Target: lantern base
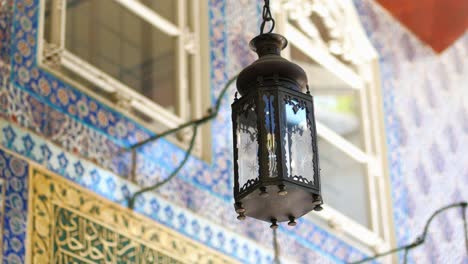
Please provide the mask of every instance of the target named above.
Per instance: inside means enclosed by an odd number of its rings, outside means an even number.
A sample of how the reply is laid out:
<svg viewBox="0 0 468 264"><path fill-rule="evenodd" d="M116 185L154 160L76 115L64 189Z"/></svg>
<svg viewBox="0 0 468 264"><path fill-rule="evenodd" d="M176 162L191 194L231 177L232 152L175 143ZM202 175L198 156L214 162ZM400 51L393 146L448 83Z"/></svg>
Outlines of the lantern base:
<svg viewBox="0 0 468 264"><path fill-rule="evenodd" d="M282 190L275 185L265 187L269 197L262 196L262 190L265 194L265 189L258 188L247 195L237 202L240 202L245 210L245 216L265 221L270 223L274 220L281 222L291 221L292 218L296 219L313 210L316 206L313 201L313 194L300 187L289 185L286 185L287 194L284 194L284 189Z"/></svg>

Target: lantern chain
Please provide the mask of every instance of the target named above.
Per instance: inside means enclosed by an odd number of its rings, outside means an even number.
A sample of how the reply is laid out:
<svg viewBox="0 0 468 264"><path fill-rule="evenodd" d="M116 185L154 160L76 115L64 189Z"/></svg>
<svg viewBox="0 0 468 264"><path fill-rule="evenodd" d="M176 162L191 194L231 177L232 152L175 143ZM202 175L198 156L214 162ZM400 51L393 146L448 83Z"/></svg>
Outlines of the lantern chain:
<svg viewBox="0 0 468 264"><path fill-rule="evenodd" d="M407 264L408 255L409 253L409 249L407 248L404 249L403 258L403 264Z"/></svg>
<svg viewBox="0 0 468 264"><path fill-rule="evenodd" d="M268 32L265 33L272 33L275 27L275 21L273 18L271 13L269 0L265 0L264 3L262 14L262 18L263 20L261 24L260 30L260 34L264 34L265 25L269 22L271 22L271 26Z"/></svg>
<svg viewBox="0 0 468 264"><path fill-rule="evenodd" d="M462 216L464 228L465 240L465 246L467 254L468 256L468 227L466 213L467 215L467 202L464 202L464 204L462 204L463 211L462 212Z"/></svg>
<svg viewBox="0 0 468 264"><path fill-rule="evenodd" d="M274 264L281 264L280 259L280 250L277 235L277 228L273 228L275 229L272 229L273 235L273 240L274 258Z"/></svg>

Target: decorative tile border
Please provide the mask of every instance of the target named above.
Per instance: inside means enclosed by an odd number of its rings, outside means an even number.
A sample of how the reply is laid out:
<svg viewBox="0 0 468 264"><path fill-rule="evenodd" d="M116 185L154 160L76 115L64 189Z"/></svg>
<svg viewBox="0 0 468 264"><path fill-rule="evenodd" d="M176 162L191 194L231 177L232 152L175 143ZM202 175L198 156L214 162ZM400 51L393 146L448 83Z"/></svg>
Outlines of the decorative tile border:
<svg viewBox="0 0 468 264"><path fill-rule="evenodd" d="M4 189L5 190L4 213L2 220L4 225L2 243L2 256L3 263L13 263L18 264L25 263L25 245L27 229L27 212L28 208L27 197L28 180L27 177L29 165L26 161L11 155L5 154L0 148L0 175L6 183Z"/></svg>
<svg viewBox="0 0 468 264"><path fill-rule="evenodd" d="M5 200L6 186L6 182L4 178L3 173L0 179L0 249L3 249L3 241L5 226L4 228L5 208ZM2 263L2 259L0 259L0 263Z"/></svg>
<svg viewBox="0 0 468 264"><path fill-rule="evenodd" d="M408 80L404 72L414 72L413 61L433 56L407 33L399 35L404 30L372 1L355 1L371 40L380 53L389 156L394 204L394 216L399 244L409 242L420 228L425 215L418 209L420 204L427 203L425 193L430 193L444 201L467 198L460 188L466 185L466 174L462 171L464 164L450 167L445 164L458 164L455 153L459 153L456 146L462 144L468 118L466 106L461 105L448 119L453 124L447 124L446 129L438 134L440 138L451 138L453 142L435 143L427 148L429 154L420 162L414 158L402 164L402 159L408 157L408 149L414 146L412 131L419 131L411 126L425 120L421 105L427 100L427 109L437 108L437 88L453 90L457 83L466 83L465 79L454 79L443 72L455 72L462 76L466 73L466 65L459 59L468 56L463 44L458 44L439 60L427 60L420 67L435 73L433 79L422 83L420 79ZM110 154L117 146L148 136L149 131L133 129L131 121L103 106L94 107L84 94L76 94L75 90L36 68L35 60L37 33L37 0L15 1L15 13L2 13L0 19L0 34L6 36L1 43L9 43L9 28L13 25L14 31L11 46L2 44L0 48L1 59L8 63L10 59L8 50L12 47L13 93L29 94L30 98L19 95L11 109L21 114L14 117L0 109L0 114L10 120L17 118L16 123L47 136L51 133L41 120L46 119L51 120L50 116L36 116L37 123L32 122L32 113L56 113L56 123L66 121L68 128L60 127L55 139L58 142L71 139L80 132L96 141L83 144L79 141L65 143L61 146L70 151L86 156L91 160L102 157L102 150L91 149L92 146L103 146ZM212 45L211 55L213 68L211 79L213 90L213 100L230 75L248 61L231 54L248 54L240 43L247 40L228 19L236 19L237 10L225 10L236 6L232 0L210 0L211 41ZM197 168L180 174L186 193L194 186L203 193L213 195L220 207L224 208L230 199L231 143L216 135L231 135L225 124L229 123L228 109L224 108L221 116L212 126L216 146L214 164L219 164L213 168L195 159L191 160L190 168ZM290 255L299 255L303 261L314 254L301 255L306 244L310 248L315 245L328 254L344 259L356 253L337 243L325 232L310 232L310 236L303 231L299 234L290 234L288 230L281 230L282 240L296 246L287 249ZM145 161L141 171L144 176L140 180L143 185L155 180L151 173L163 175L170 170L182 153L178 148L162 141L155 146L148 147L140 156L149 158L164 149L176 154L172 157L163 157L155 163ZM446 263L454 263L443 254L436 248L445 244L434 246L435 242L457 237L459 233L452 231L457 222L453 221L448 227L437 232L425 253L415 253L415 261L425 261L438 258ZM33 141L26 137L17 139L11 147L22 147L24 156L48 155L47 149L41 150L31 146ZM428 175L428 166L440 176L440 172L461 175L454 179L458 186L452 187L443 182L441 190L435 190L430 187L440 183L438 179ZM62 172L80 171L83 159L69 159L51 157L56 164L67 163L68 168ZM96 161L124 176L129 165L116 159L112 161ZM208 201L198 198L191 199L187 195L179 200L190 208L190 204L203 215L202 208ZM88 101L88 111L94 109L93 113L86 115L70 106L70 102L79 103ZM252 232L256 227L242 233L265 242L269 239L267 232L260 234ZM174 196L179 182L160 192L173 200L178 200ZM424 83L425 90L412 94L412 89L398 89L412 82L416 87ZM20 109L21 105L34 105L27 99L39 101L38 108ZM90 187L98 177L84 179L83 185ZM74 146L90 145L75 152ZM449 157L440 157L441 152L452 153ZM406 106L410 100L417 103L410 108ZM122 130L122 125L129 125L131 131ZM6 97L3 89L0 93L0 100ZM442 190L451 190L450 194L441 194ZM13 6L13 1L7 1L10 10ZM4 80L6 76L3 69L0 79ZM466 35L461 41L465 44L468 40ZM109 187L112 191L117 188L110 183ZM441 224L452 221L441 219ZM319 230L311 224L308 228ZM36 111L41 107L48 111ZM129 142L123 139L130 135ZM128 187L121 192L130 192ZM240 33L231 35L228 31ZM404 47L401 51L394 47ZM409 115L401 115L403 110ZM218 176L215 180L210 174ZM106 185L100 180L99 185ZM229 215L223 220L231 219ZM455 214L448 219L456 218ZM443 148L449 145L451 149ZM70 131L79 131L74 134ZM297 244L300 239L303 243Z"/></svg>
<svg viewBox="0 0 468 264"><path fill-rule="evenodd" d="M13 0L3 0L0 4L0 59L1 63L10 64L10 54L11 27L13 4Z"/></svg>
<svg viewBox="0 0 468 264"><path fill-rule="evenodd" d="M163 263L238 263L236 261L185 237L168 228L163 226L128 209L106 200L84 188L39 167L31 166L30 171L29 201L30 209L28 215L29 223L28 260L34 263L85 261L96 263L119 263L123 261L127 263L150 263L154 262Z"/></svg>
<svg viewBox="0 0 468 264"><path fill-rule="evenodd" d="M244 263L271 263L272 257L271 253L252 242L231 231L227 231L222 227L212 223L184 209L180 208L153 194L147 194L137 201L137 207L136 211L185 235L210 247L236 258ZM28 179L22 172L28 171L28 162L6 153L0 149L0 164L6 164L2 168L1 175L7 178L4 243L4 260L8 263L24 263L24 243L26 238L27 200L28 195L27 191ZM51 170L63 174L68 179L110 200L124 205L123 199L126 192L133 191L138 187L130 183L121 180L116 176L97 169L88 168L88 164L82 163L77 159L64 153L57 155L52 154L46 151L42 153L34 153L38 156L49 156L50 162L46 167ZM92 186L93 178L100 178L104 181L96 186Z"/></svg>
<svg viewBox="0 0 468 264"><path fill-rule="evenodd" d="M184 222L195 224L197 232L201 230L210 234L216 233L218 238L224 241L231 241L232 246L236 248L242 243L247 250L256 248L252 242L242 242L247 240L242 235L249 237L263 244L269 245L271 241L271 232L267 225L251 219L245 223L240 223L236 221L229 204L223 202L217 205L213 199L196 190L190 190L190 186L184 185L182 179L178 181L160 193L164 196L167 192L172 198L174 193L186 193L191 195L181 196L189 199L181 206L191 208L188 203L192 203L192 206L201 205L196 207L197 215L172 203L166 201L152 193L148 193L142 196L137 200L136 211L170 227L194 239L205 243L209 246L240 259L245 256L228 245L212 238L212 235L204 235L200 233L194 233L193 229L185 225L181 226L176 222L179 218L186 219L196 219ZM28 132L24 131L13 125L0 120L0 129L3 133L0 143L5 147L30 159L44 166L50 170L91 190L106 198L123 205L126 203L125 197L137 190L137 186L123 179L73 155L65 152L58 147ZM283 254L305 259L310 257L323 255L340 263L340 258L351 260L362 258L362 254L343 242L332 236L304 218L294 229L282 228L280 233L284 235L285 239L296 245L294 248L287 247L283 249ZM254 255L265 254L266 264L271 255L264 253L256 253ZM216 211L220 219L213 218L212 211ZM210 221L203 219L199 215L207 217ZM209 207L209 211L203 210Z"/></svg>
<svg viewBox="0 0 468 264"><path fill-rule="evenodd" d="M106 134L111 138L125 145L131 144L146 138L153 133L141 126L137 126L135 122L87 95L78 91L49 73L37 67L37 52L39 13L39 0L16 0L13 19L12 44L12 70L16 73L12 75L12 81L25 90L35 95L53 108L74 118Z"/></svg>
<svg viewBox="0 0 468 264"><path fill-rule="evenodd" d="M4 92L9 103L5 113L11 121L33 130L58 143L70 152L79 153L84 157L121 175L125 176L129 174L130 167L128 155L112 156L121 147L145 139L154 134L141 125L72 87L68 84L38 67L36 62L38 25L38 0L23 1L17 0L13 22L12 45L11 83ZM138 183L147 185L167 176L164 172L172 170L183 155L183 151L164 139L143 148L139 151ZM225 54L226 36L223 16L225 1L213 1L213 5L210 9L212 28L212 43L216 44L211 50L212 64L216 66L212 72L213 97L221 90L227 79L225 72L226 65L225 56L218 56L220 51ZM226 158L223 163L227 165L223 168L193 158L193 162L199 163L201 168L190 176L196 184L215 195L226 200L231 200L231 167ZM224 129L224 132L231 133L225 126L230 123L228 118L223 118L221 125L214 125L212 129ZM220 176L216 179L206 178L202 171L212 170ZM230 107L225 98L225 111ZM225 142L224 138L214 142ZM172 157L162 154L173 153Z"/></svg>
<svg viewBox="0 0 468 264"><path fill-rule="evenodd" d="M37 0L17 0L13 24L14 29L12 51L13 58L12 85L4 86L0 92L0 96L7 96L10 107L4 115L15 123L35 131L57 143L68 151L81 155L121 175L126 175L129 167L128 158L124 156L111 160L102 159L109 153L114 153L118 147L147 137L150 133L125 117L81 93L36 66L37 18ZM179 200L180 204L194 209L199 214L211 217L205 208L210 208L213 203L229 213L222 215L223 219L212 219L221 223L226 220L232 230L236 230L231 211L226 209L231 207L231 143L219 135L230 135L228 99L226 97L222 113L212 126L214 138L215 151L213 166L192 158L176 182L160 192L173 200ZM226 8L237 6L232 1L210 0L211 43L212 42L211 56L213 68L211 81L213 89L212 98L214 100L228 78L228 73L231 74L249 61L230 61L234 54L243 54L243 58L248 58L248 51L239 50L239 42L248 41L232 23L227 23L227 13L232 20L237 12L227 12ZM310 250L318 250L335 261L342 259L356 259L363 255L351 247L305 220L302 225L293 231L282 229L284 234L298 246L294 249L285 249L287 255L289 251L302 252L303 259L316 254ZM162 141L143 149L139 156L141 167L137 170L142 177L136 180L142 185L146 185L164 177L176 164L184 152L166 141ZM8 143L12 149L19 148L22 155L44 164L57 173L67 176L88 166L97 167L81 159L65 156L49 157L52 146L38 149L39 143L32 134L15 139L18 143ZM103 188L101 195L106 196L106 185L111 191L120 190L120 200L133 189L126 186L119 189L113 181L105 182L97 173L83 180L82 184L91 189L97 184ZM271 240L269 229L261 229L260 224L252 221L240 232L249 237L269 244ZM227 32L236 30L239 34L228 40ZM181 189L187 194L182 198L176 197ZM86 107L78 109L75 104L87 103ZM190 192L197 193L196 198L190 196ZM171 157L162 153L175 153ZM259 7L251 2L248 6ZM210 196L216 201L210 203ZM321 248L321 242L328 246ZM132 131L124 131L128 127Z"/></svg>

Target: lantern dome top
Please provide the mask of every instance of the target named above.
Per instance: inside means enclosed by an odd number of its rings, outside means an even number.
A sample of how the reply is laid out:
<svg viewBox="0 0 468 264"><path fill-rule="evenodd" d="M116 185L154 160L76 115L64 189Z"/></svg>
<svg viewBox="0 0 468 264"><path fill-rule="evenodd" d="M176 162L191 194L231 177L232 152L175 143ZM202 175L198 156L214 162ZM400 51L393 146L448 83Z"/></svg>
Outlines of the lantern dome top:
<svg viewBox="0 0 468 264"><path fill-rule="evenodd" d="M256 89L258 83L270 80L282 80L291 82L292 84L290 88L298 91L305 90L307 85L307 76L303 69L298 65L289 61L281 56L281 52L288 44L286 38L279 34L271 33L264 34L261 34L252 39L250 43L250 48L258 54L259 59L254 62L243 70L239 75L237 79L237 89L240 94L243 95L247 94L250 90Z"/></svg>
<svg viewBox="0 0 468 264"><path fill-rule="evenodd" d="M268 54L272 54L280 56L281 50L287 47L288 43L287 39L283 36L279 34L271 33L263 34L257 36L250 41L249 45L252 51L256 52L259 56L263 56Z"/></svg>

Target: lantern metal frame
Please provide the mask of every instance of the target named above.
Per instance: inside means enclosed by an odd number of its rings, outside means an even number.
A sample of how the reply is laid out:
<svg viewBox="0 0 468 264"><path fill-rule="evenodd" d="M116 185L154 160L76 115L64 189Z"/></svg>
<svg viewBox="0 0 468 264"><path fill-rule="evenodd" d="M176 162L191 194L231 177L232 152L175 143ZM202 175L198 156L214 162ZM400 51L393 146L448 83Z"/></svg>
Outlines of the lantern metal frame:
<svg viewBox="0 0 468 264"><path fill-rule="evenodd" d="M277 222L290 221L291 226L295 224L295 219L312 210L320 210L322 202L320 187L319 159L317 145L317 135L316 131L313 98L310 94L297 91L298 84L293 79L276 76L271 77L259 77L256 83L249 88L249 92L240 98L235 100L232 106L232 112L234 152L234 189L235 207L240 219L244 219L245 215L266 221L271 221L274 228ZM291 104L294 99L299 103L295 107L306 110L307 130L312 140L312 158L313 181L311 182L301 175L288 176L286 161L285 141L287 121L285 106ZM257 154L258 162L258 176L254 179L250 179L241 187L239 181L239 150L237 135L239 125L237 121L239 114L243 114L246 106L254 109L256 116L258 150ZM272 105L274 113L271 113L276 128L273 132L275 145L276 166L277 176L271 178L269 168L269 154L267 145L269 133L265 120L267 103L262 99L265 95L273 97ZM295 205L287 208L290 203L285 196L292 196L292 201L302 204L299 206ZM276 216L274 211L289 211L288 215ZM263 213L258 212L261 206ZM257 198L258 202L251 202ZM255 213L249 214L252 209Z"/></svg>
<svg viewBox="0 0 468 264"><path fill-rule="evenodd" d="M235 101L232 105L233 134L236 135L238 126L236 118L239 113L242 113L242 107L246 105L249 101L253 101L257 116L257 126L260 130L257 139L259 147L258 155L259 165L259 176L257 180L244 188L239 186L238 159L237 137L234 137L234 170L235 174L234 189L234 193L235 197L242 198L250 193L252 188L261 183L264 185L281 185L284 180L302 187L315 190L317 195L320 195L320 179L319 175L314 175L314 183L307 183L308 180L299 175L295 175L299 180L290 179L292 177L268 177L268 153L266 145L267 128L260 117L259 111L265 108L265 103L258 99L263 95L270 94L274 96L274 104L276 110L284 109L281 101L291 101L292 98L301 100L302 107L306 109L308 125L312 134L312 138L317 138L315 123L309 120L315 120L313 98L311 95L299 92L279 86L278 80L272 80L270 84L264 83L262 88L252 92ZM285 157L285 149L282 147L276 149L277 165L277 171L282 173L282 175L287 175L286 169L282 161ZM319 161L317 144L313 144L313 171L319 173ZM286 117L284 111L275 111L275 120L278 120L277 124L279 128L285 127ZM274 131L277 146L282 146L284 142L280 142L284 139L286 132L282 129L278 129Z"/></svg>
<svg viewBox="0 0 468 264"><path fill-rule="evenodd" d="M250 48L257 53L259 58L240 73L237 80L237 89L242 97L234 101L232 108L234 163L234 206L240 221L248 216L271 223L272 228L278 228L277 222L289 221L289 225L296 225L296 219L313 210L321 210L322 199L320 189L320 179L316 129L313 99L308 88L306 74L301 67L281 57L281 51L289 44L282 35L272 33L276 23L272 17L269 5L269 0L265 0L262 15L263 21L260 27L260 35L251 40ZM240 157L240 145L246 143L244 147L245 156ZM270 30L264 34L265 24L271 23ZM310 159L298 157L298 155L311 155ZM249 113L255 113L255 119L248 117ZM288 109L294 113L294 117L288 115ZM295 160L299 164L296 169ZM245 126L244 132L240 130ZM301 92L307 89L307 93Z"/></svg>

